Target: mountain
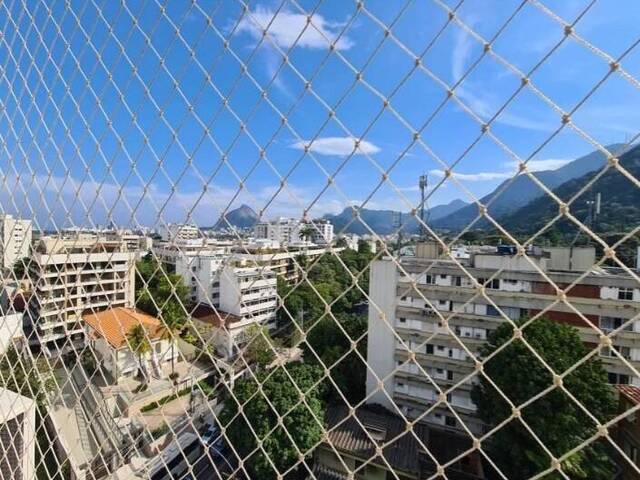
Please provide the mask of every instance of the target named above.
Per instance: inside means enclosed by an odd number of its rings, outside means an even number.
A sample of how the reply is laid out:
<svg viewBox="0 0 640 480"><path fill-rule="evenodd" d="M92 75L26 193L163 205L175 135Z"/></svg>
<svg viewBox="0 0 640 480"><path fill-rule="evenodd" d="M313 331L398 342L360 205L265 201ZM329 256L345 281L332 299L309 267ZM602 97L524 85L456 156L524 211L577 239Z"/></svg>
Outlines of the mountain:
<svg viewBox="0 0 640 480"><path fill-rule="evenodd" d="M486 205L495 195L495 200L490 204L488 209L493 218L498 219L524 206L543 195L544 191L527 175L519 175L514 180L510 179L506 180L490 193L479 200ZM594 151L567 164L557 169L538 171L533 174L537 179L552 190L568 181L599 169L604 166L606 158L602 152ZM433 224L437 228L455 230L460 230L470 224L478 215L478 207L474 202L440 219ZM606 147L608 151L616 153L624 148L624 144L613 144ZM488 227L488 222L483 220L475 223L474 228Z"/></svg>
<svg viewBox="0 0 640 480"><path fill-rule="evenodd" d="M584 186L595 179L594 183L570 205L570 213L580 221L585 222L589 215L589 202L593 201L597 193L601 193L601 208L594 229L598 232L627 231L640 225L640 189L630 180L614 168L611 168L598 178L599 172L591 172L562 184L552 191L563 201L567 202L582 190ZM545 195L501 218L500 224L510 232L529 235L541 229L558 214L559 208L558 203ZM640 178L640 146L636 146L619 157L620 164L635 178ZM577 232L576 224L565 218L553 224L551 230L558 233Z"/></svg>
<svg viewBox="0 0 640 480"><path fill-rule="evenodd" d="M397 212L390 210L377 210L364 208L360 210L360 216L362 220L353 220L353 207L347 207L340 213L335 215L331 214L327 214L323 217L331 222L334 226L334 232L353 233L360 235L370 233L370 231L364 224L376 233L381 234L389 234L398 230L393 226ZM468 205L462 200L457 199L447 204L435 206L424 213L428 216L429 222L442 218ZM404 231L410 233L414 233L418 231L418 224L416 219L409 216L409 213L403 213Z"/></svg>
<svg viewBox="0 0 640 480"><path fill-rule="evenodd" d="M257 213L252 208L244 204L237 208L229 211L219 219L214 228L215 230L229 228L229 226L233 226L237 228L248 228L252 227L257 223L259 218Z"/></svg>

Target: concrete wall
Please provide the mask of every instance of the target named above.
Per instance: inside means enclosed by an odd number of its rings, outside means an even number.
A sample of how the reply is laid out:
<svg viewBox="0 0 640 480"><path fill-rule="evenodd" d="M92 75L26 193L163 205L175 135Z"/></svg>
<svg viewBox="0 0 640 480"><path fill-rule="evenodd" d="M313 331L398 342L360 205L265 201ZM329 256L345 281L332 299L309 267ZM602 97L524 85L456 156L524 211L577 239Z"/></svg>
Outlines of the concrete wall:
<svg viewBox="0 0 640 480"><path fill-rule="evenodd" d="M367 361L370 367L380 379L386 377L394 371L395 367L394 353L395 349L395 339L392 333L392 328L395 328L396 320L395 316L396 302L397 278L396 266L391 260L380 260L372 262L370 269L370 298L368 322L368 342ZM391 401L378 387L378 381L368 369L367 374L367 395L372 394L367 403L379 403L392 409ZM384 384L387 394L391 395L393 391L393 376L391 375Z"/></svg>

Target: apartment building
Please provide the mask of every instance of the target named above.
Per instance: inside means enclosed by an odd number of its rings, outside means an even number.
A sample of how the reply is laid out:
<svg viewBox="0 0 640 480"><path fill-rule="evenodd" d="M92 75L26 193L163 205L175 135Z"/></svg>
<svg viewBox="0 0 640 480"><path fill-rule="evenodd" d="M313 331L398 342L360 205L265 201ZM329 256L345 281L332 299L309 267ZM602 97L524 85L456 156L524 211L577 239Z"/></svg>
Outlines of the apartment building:
<svg viewBox="0 0 640 480"><path fill-rule="evenodd" d="M592 349L598 346L600 333L620 329L613 337L613 347L636 368L640 368L640 321L632 320L640 311L640 285L630 276L617 269L593 268L595 254L593 248L531 249L528 253L529 260L515 254L515 249L508 247L490 247L471 250L467 258L457 258L465 270L448 257L443 256L434 244L422 244L417 247L415 256L401 258L403 273L391 259L373 261L371 268L371 305L369 311L368 362L379 378L384 378L385 389L408 416L415 416L424 412L438 401L440 391L448 391L447 402L473 431L480 432L483 427L475 415L476 409L470 397L471 381L450 389L473 372L474 368L469 352L475 355L493 330L505 321L503 314L515 320L525 316L532 316L547 308L545 315L552 320L577 327L585 344ZM599 354L613 384L640 385L640 381L609 348L601 348ZM439 405L426 416L428 422L454 428L462 427L447 408ZM378 381L369 371L366 390L373 394L372 401L391 407L389 399L378 388ZM543 276L540 271L559 287L564 289L577 282L566 294L569 301L597 330L562 302L554 303L558 297L554 287ZM496 306L479 295L474 281L466 273L485 286L486 295ZM447 319L454 336L443 325L442 318Z"/></svg>
<svg viewBox="0 0 640 480"><path fill-rule="evenodd" d="M301 223L299 220L292 218L280 217L275 220L266 222L261 222L256 224L253 229L255 238L258 239L267 239L280 244L293 244L301 242L300 232L301 228Z"/></svg>
<svg viewBox="0 0 640 480"><path fill-rule="evenodd" d="M198 228L195 224L174 224L170 223L166 225L163 224L159 226L158 232L163 241L174 242L185 240L195 240L203 237L203 236Z"/></svg>
<svg viewBox="0 0 640 480"><path fill-rule="evenodd" d="M315 244L320 245L327 245L332 243L334 239L334 227L329 220L323 219L316 219L303 224L311 233L310 241Z"/></svg>
<svg viewBox="0 0 640 480"><path fill-rule="evenodd" d="M146 254L152 247L152 238L143 234L134 232L130 230L113 230L104 232L104 237L107 241L114 242L120 241L125 243L128 250L132 252L137 252L139 256Z"/></svg>
<svg viewBox="0 0 640 480"><path fill-rule="evenodd" d="M277 293L277 281L275 273L265 268L253 267L241 267L228 265L221 271L220 290L220 310L239 317L243 323L259 323L271 329L276 327L276 311L278 306Z"/></svg>
<svg viewBox="0 0 640 480"><path fill-rule="evenodd" d="M233 257L248 266L255 266L266 267L288 282L294 282L300 279L302 264L309 264L319 257L326 254L331 254L329 248L317 245L290 245L286 247L281 247L275 241L272 246L266 246L261 243L252 243L232 248ZM333 248L333 252L337 253L345 248Z"/></svg>
<svg viewBox="0 0 640 480"><path fill-rule="evenodd" d="M34 292L29 301L28 314L31 323L25 327L30 344L41 346L46 353L54 355L84 343L85 337L82 315L114 307L133 307L135 300L135 253L128 251L125 243L83 237L77 238L43 237L34 249L30 266Z"/></svg>
<svg viewBox="0 0 640 480"><path fill-rule="evenodd" d="M35 454L36 410L36 405L34 400L18 394L10 390L0 388L0 478L15 480L34 480L36 476Z"/></svg>
<svg viewBox="0 0 640 480"><path fill-rule="evenodd" d="M32 220L15 219L12 215L6 214L0 217L0 255L2 268L7 269L11 268L16 261L29 255L32 239Z"/></svg>
<svg viewBox="0 0 640 480"><path fill-rule="evenodd" d="M264 326L271 330L276 329L276 313L278 304L275 273L265 269L228 265L222 269L220 277L220 300L218 305L202 303L195 308L193 314L195 326L199 334L208 343L214 346L219 354L227 358L232 358L246 342L244 336L248 326L258 324Z"/></svg>

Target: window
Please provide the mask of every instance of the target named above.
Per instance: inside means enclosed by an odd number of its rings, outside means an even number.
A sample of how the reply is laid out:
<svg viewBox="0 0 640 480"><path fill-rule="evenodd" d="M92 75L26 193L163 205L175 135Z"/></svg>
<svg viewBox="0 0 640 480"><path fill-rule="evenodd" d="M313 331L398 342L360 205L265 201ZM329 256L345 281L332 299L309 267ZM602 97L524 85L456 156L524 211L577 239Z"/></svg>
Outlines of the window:
<svg viewBox="0 0 640 480"><path fill-rule="evenodd" d="M427 344L426 347L426 354L433 354L433 345L429 344Z"/></svg>
<svg viewBox="0 0 640 480"><path fill-rule="evenodd" d="M614 350L618 352L622 357L626 359L630 359L630 351L629 347L617 346L612 346L611 348L605 347L602 348L600 354L600 355L604 357L617 358L619 357L612 351Z"/></svg>
<svg viewBox="0 0 640 480"><path fill-rule="evenodd" d="M451 371L447 371L447 380L452 381L454 377L453 372Z"/></svg>
<svg viewBox="0 0 640 480"><path fill-rule="evenodd" d="M454 279L454 286L460 287L461 285L462 287L462 277L460 276L455 276Z"/></svg>
<svg viewBox="0 0 640 480"><path fill-rule="evenodd" d="M500 279L496 278L489 280L485 278L478 278L478 282L481 284L485 285L486 288L491 289L499 289L500 287Z"/></svg>
<svg viewBox="0 0 640 480"><path fill-rule="evenodd" d="M498 310L492 305L487 305L486 310L486 315L489 316L500 316L500 314Z"/></svg>
<svg viewBox="0 0 640 480"><path fill-rule="evenodd" d="M620 287L618 291L618 299L621 300L633 300L633 288L627 287Z"/></svg>
<svg viewBox="0 0 640 480"><path fill-rule="evenodd" d="M399 317L399 323L406 323L406 318L404 317Z"/></svg>
<svg viewBox="0 0 640 480"><path fill-rule="evenodd" d="M445 425L449 427L455 428L457 423L455 417L449 416L445 416Z"/></svg>
<svg viewBox="0 0 640 480"><path fill-rule="evenodd" d="M601 317L599 324L600 328L605 331L609 331L617 329L621 327L627 320L622 318L612 317ZM625 326L624 330L632 330L632 324Z"/></svg>
<svg viewBox="0 0 640 480"><path fill-rule="evenodd" d="M619 374L610 372L609 374L608 372L608 380L610 384L629 384L629 375L623 374Z"/></svg>

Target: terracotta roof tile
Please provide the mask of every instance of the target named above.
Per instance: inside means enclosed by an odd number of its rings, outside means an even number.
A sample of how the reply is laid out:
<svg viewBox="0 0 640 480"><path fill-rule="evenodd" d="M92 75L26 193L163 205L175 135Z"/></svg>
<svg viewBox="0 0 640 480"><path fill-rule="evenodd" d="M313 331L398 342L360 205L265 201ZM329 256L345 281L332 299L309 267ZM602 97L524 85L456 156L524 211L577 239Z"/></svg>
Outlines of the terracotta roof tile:
<svg viewBox="0 0 640 480"><path fill-rule="evenodd" d="M122 307L115 307L97 313L87 314L83 316L84 322L93 329L93 336L102 337L116 349L121 347L127 344L127 335L136 325L142 325L147 331L149 339L158 339L163 335L165 328L160 320L143 312L134 309Z"/></svg>
<svg viewBox="0 0 640 480"><path fill-rule="evenodd" d="M627 385L621 384L616 386L617 390L627 398L631 401L636 404L640 404L640 388L632 385Z"/></svg>

